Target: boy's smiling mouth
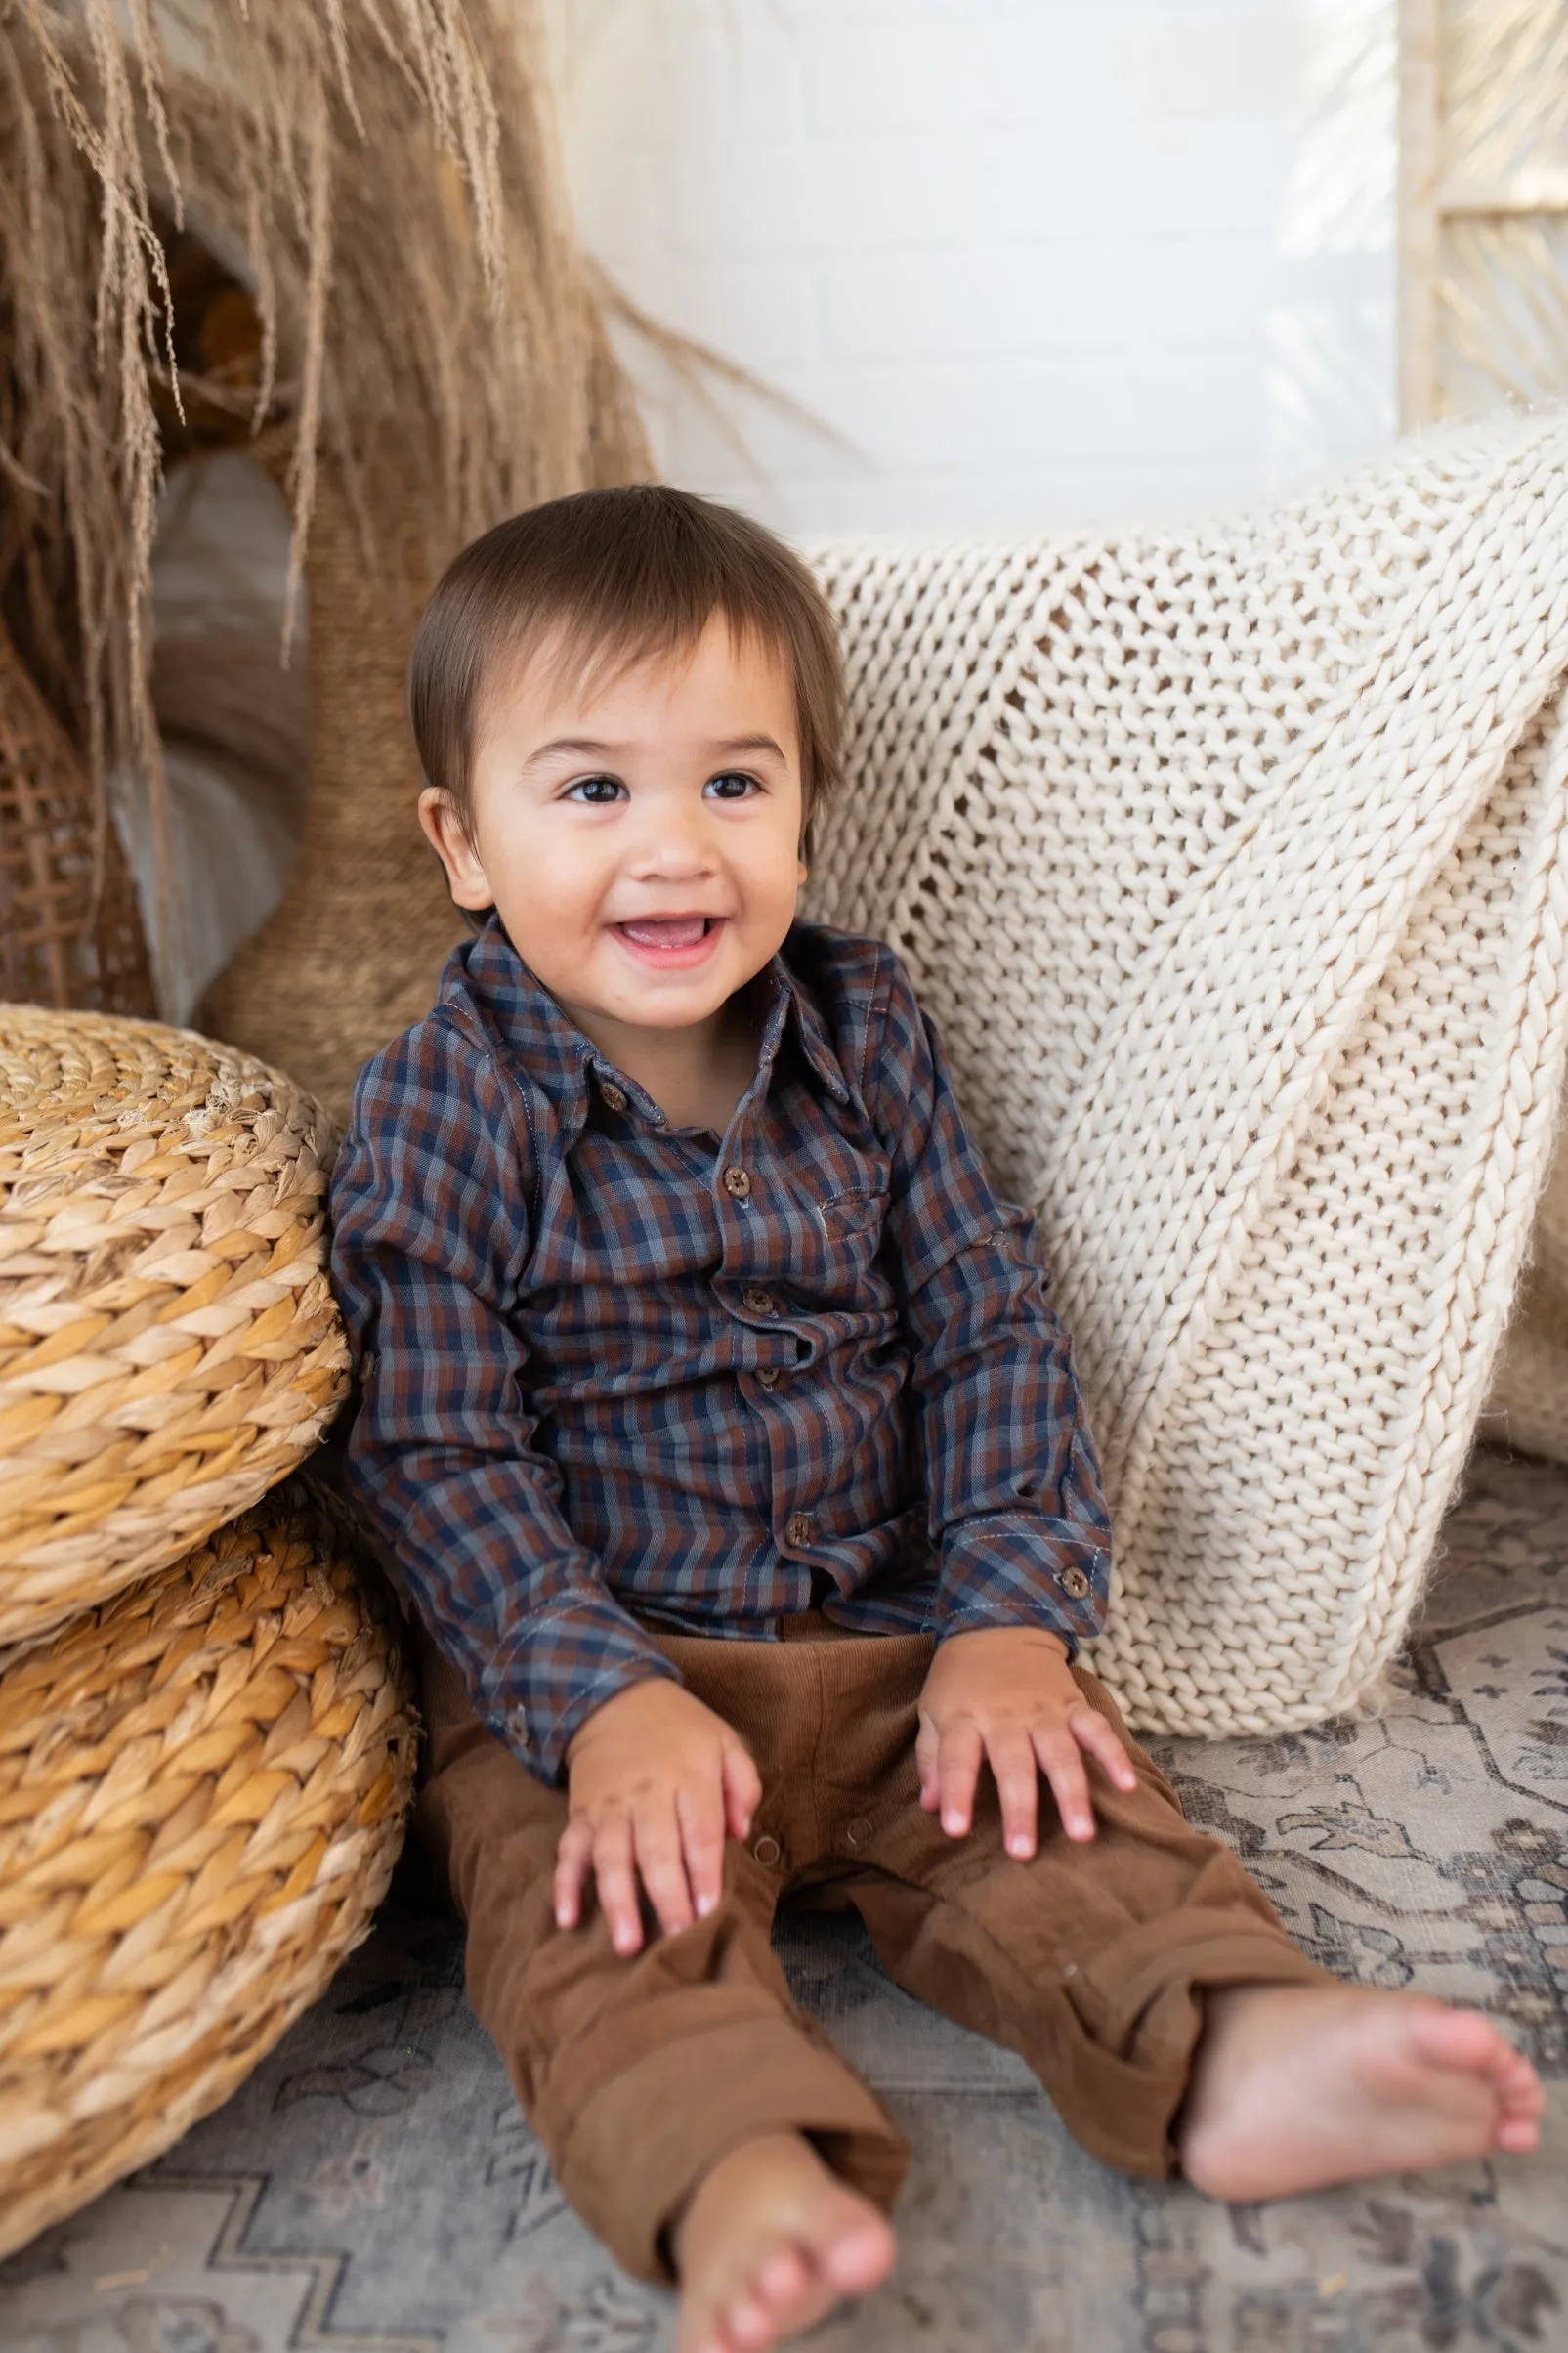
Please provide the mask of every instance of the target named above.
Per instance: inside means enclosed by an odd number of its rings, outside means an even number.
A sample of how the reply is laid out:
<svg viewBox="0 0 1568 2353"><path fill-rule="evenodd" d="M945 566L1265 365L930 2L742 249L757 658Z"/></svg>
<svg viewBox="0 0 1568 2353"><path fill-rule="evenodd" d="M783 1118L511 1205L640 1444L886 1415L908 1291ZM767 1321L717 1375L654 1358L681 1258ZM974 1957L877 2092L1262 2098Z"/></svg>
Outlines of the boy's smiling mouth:
<svg viewBox="0 0 1568 2353"><path fill-rule="evenodd" d="M722 917L693 914L619 921L609 926L640 962L662 969L686 969L698 964L712 952L727 920Z"/></svg>

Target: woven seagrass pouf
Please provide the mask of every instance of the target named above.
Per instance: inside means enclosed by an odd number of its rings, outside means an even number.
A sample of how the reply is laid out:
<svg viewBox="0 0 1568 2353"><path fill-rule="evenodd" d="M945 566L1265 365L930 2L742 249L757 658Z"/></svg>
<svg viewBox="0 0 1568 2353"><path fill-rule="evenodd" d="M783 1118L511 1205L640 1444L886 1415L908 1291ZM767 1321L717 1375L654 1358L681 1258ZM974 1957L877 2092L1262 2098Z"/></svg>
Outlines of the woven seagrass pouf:
<svg viewBox="0 0 1568 2353"><path fill-rule="evenodd" d="M15 1659L0 1681L0 2256L162 2150L227 2097L320 1989L368 1926L402 1842L416 1743L409 1687L385 1599L317 1512L287 1488L160 1574Z"/></svg>
<svg viewBox="0 0 1568 2353"><path fill-rule="evenodd" d="M31 1641L168 1562L274 1486L310 1451L348 1386L346 1346L324 1270L324 1192L335 1134L315 1101L280 1074L231 1048L154 1023L0 1004L0 1648Z"/></svg>

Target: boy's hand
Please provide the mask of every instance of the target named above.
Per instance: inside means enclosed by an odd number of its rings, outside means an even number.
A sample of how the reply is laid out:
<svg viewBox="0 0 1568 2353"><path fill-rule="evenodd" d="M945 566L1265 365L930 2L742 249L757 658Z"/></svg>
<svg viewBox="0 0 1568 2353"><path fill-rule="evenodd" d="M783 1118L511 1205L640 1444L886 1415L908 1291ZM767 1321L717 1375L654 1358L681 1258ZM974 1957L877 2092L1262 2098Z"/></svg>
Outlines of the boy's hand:
<svg viewBox="0 0 1568 2353"><path fill-rule="evenodd" d="M555 1918L561 1929L573 1929L580 1921L583 1890L590 1869L616 1952L634 1955L644 1944L638 1874L664 1932L677 1932L712 1910L721 1896L725 1833L743 1840L761 1795L760 1777L745 1745L724 1721L676 1682L654 1678L626 1688L602 1705L579 1728L567 1749L570 1816L560 1841L554 1879Z"/></svg>
<svg viewBox="0 0 1568 2353"><path fill-rule="evenodd" d="M921 1694L916 1751L924 1810L940 1812L943 1829L956 1838L969 1832L980 1769L988 1758L998 1788L1006 1852L1023 1861L1037 1850L1038 1772L1047 1776L1068 1837L1082 1842L1096 1834L1083 1755L1095 1757L1118 1788L1133 1791L1137 1780L1126 1751L1107 1721L1089 1706L1073 1681L1064 1644L1040 1627L998 1627L949 1637L937 1649Z"/></svg>

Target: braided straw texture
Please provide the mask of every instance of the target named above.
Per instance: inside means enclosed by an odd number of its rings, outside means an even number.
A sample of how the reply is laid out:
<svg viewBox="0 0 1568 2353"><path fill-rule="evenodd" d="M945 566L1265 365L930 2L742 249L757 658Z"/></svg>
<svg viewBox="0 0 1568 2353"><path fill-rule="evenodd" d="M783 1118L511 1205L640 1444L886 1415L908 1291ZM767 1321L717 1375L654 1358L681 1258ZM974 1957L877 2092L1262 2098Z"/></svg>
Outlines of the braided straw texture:
<svg viewBox="0 0 1568 2353"><path fill-rule="evenodd" d="M1551 410L1431 433L1350 480L1259 515L1017 544L833 544L816 559L845 634L851 692L848 777L813 877L813 913L894 941L943 1028L963 1099L999 1178L1041 1217L1117 1514L1119 1577L1097 1666L1143 1726L1216 1736L1310 1724L1373 1691L1408 1618L1479 1414L1549 1158L1568 1035L1568 418Z"/></svg>
<svg viewBox="0 0 1568 2353"><path fill-rule="evenodd" d="M334 1137L318 1106L285 1078L228 1047L154 1024L0 1005L0 1647L29 1641L167 1562L272 1487L310 1451L348 1386L346 1348L324 1270L324 1188Z"/></svg>
<svg viewBox="0 0 1568 2353"><path fill-rule="evenodd" d="M153 1010L150 971L136 897L116 834L79 755L24 667L0 622L0 996L52 1005L140 1015Z"/></svg>
<svg viewBox="0 0 1568 2353"><path fill-rule="evenodd" d="M191 2123L222 2102L321 1989L367 1928L398 1855L410 1790L416 1738L408 1683L389 1625L322 1522L293 1497L244 1516L175 1566L16 1661L0 1680L0 2256L174 2142Z"/></svg>
<svg viewBox="0 0 1568 2353"><path fill-rule="evenodd" d="M356 1071L369 1055L429 1008L445 956L465 932L441 868L419 834L416 809L421 778L404 709L405 671L417 613L430 584L411 542L402 547L402 569L368 570L344 487L332 469L323 469L308 552L311 738L305 837L281 904L216 979L196 1014L204 1029L294 1071L334 1117L346 1119Z"/></svg>

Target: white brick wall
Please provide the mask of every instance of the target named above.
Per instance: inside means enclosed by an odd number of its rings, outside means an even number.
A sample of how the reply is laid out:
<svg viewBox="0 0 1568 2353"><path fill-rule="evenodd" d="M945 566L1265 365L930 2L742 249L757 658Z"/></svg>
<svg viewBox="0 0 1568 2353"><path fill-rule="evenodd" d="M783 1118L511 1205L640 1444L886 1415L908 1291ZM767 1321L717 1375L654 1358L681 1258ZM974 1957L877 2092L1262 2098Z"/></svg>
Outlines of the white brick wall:
<svg viewBox="0 0 1568 2353"><path fill-rule="evenodd" d="M749 472L702 403L656 369L642 368L662 464L673 479L741 499L786 529L1012 527L1221 499L1294 481L1377 448L1394 432L1395 0L555 0L568 163L586 238L638 303L754 370L826 420L849 449L750 400L734 413L762 473Z"/></svg>

